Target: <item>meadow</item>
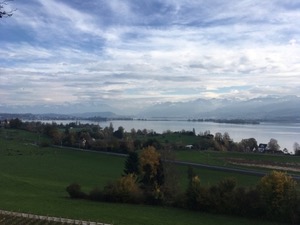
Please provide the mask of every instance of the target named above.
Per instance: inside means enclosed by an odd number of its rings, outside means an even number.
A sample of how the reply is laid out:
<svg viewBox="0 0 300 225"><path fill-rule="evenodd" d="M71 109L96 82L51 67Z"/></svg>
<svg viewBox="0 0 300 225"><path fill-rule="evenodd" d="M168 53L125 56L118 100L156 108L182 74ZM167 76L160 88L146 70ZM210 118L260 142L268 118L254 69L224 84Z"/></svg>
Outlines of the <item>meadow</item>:
<svg viewBox="0 0 300 225"><path fill-rule="evenodd" d="M276 224L273 222L269 222L229 216L215 215L184 210L167 207L160 207L140 205L117 204L100 202L95 202L84 200L71 200L65 190L67 185L73 182L80 183L85 193L96 187L102 188L106 184L121 176L123 171L125 158L103 154L48 147L41 148L34 144L37 138L37 134L16 130L11 130L0 134L0 209L35 214L103 222L119 225L138 225L142 224L149 225L159 224L168 225L175 224L179 225L184 224L198 225L233 224ZM246 186L253 185L259 180L259 177L225 172L196 169L196 171L200 176L201 181L208 184L212 184L217 182L224 177L236 177L238 184ZM183 188L187 182L187 166L178 166L177 169L180 175Z"/></svg>

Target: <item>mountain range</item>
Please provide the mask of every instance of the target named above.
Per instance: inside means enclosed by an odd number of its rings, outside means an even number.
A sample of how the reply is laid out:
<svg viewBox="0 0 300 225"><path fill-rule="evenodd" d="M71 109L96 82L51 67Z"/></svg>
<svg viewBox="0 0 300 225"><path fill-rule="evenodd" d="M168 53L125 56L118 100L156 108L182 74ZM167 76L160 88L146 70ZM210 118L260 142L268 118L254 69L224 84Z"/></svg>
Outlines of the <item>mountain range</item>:
<svg viewBox="0 0 300 225"><path fill-rule="evenodd" d="M294 96L268 96L245 100L237 99L204 99L200 98L192 101L180 102L166 102L149 106L138 112L129 115L126 111L122 111L105 104L94 107L86 105L82 106L78 105L53 106L17 107L12 108L0 106L0 113L27 113L57 116L57 115L74 117L79 118L86 118L99 117L112 118L129 117L141 119L159 119L157 118L174 119L245 119L269 121L285 121L300 122L300 97Z"/></svg>
<svg viewBox="0 0 300 225"><path fill-rule="evenodd" d="M243 119L266 120L296 121L300 121L300 98L296 96L286 96L282 97L276 96L266 96L268 97L263 97L246 100L234 99L198 99L193 101L172 103L168 102L151 106L138 114L138 116L147 118L152 117L176 117L193 118L216 119Z"/></svg>

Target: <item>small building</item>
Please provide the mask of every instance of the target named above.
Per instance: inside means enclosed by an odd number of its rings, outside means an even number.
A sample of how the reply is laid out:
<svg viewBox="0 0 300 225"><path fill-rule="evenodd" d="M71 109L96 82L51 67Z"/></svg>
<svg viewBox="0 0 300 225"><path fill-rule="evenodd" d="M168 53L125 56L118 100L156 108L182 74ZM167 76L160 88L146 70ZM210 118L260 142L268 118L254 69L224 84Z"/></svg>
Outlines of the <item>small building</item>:
<svg viewBox="0 0 300 225"><path fill-rule="evenodd" d="M260 143L258 147L258 152L261 152L262 153L266 151L267 149L268 151L268 145L266 144Z"/></svg>
<svg viewBox="0 0 300 225"><path fill-rule="evenodd" d="M189 149L193 149L193 145L186 145L185 148Z"/></svg>

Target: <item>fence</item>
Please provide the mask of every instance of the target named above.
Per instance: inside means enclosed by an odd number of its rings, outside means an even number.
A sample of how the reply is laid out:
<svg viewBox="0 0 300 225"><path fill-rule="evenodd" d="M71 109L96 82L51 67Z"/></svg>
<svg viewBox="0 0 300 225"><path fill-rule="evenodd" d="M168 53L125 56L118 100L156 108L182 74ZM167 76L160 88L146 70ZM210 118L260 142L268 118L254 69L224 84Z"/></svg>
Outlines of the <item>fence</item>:
<svg viewBox="0 0 300 225"><path fill-rule="evenodd" d="M24 213L13 212L2 210L0 210L0 214L3 215L19 217L33 219L42 220L52 222L57 222L70 224L87 225L113 225L104 223L94 222L78 220L65 218L53 217L37 215L30 214Z"/></svg>

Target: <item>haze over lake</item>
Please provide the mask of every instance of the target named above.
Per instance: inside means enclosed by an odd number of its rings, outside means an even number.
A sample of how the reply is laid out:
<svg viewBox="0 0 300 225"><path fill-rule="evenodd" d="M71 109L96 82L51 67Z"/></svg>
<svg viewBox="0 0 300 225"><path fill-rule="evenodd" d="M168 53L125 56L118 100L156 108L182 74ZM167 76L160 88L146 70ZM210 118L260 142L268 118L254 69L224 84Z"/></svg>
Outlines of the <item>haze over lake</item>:
<svg viewBox="0 0 300 225"><path fill-rule="evenodd" d="M194 127L196 134L202 133L200 132L210 131L211 134L215 134L217 132L222 132L220 133L228 132L230 136L235 142L239 142L243 139L250 138L255 138L258 143L268 143L272 137L277 140L281 150L287 148L289 152L293 152L293 146L295 142L300 143L300 123L262 123L253 125L251 124L231 124L208 122L200 122L178 121L156 121L134 120L116 120L104 122L96 122L84 120L80 121L80 123L94 123L98 124L102 127L107 127L111 122L116 130L121 125L128 133L132 128L136 129L143 129L152 130L158 133L162 133L168 130L173 131L179 131L183 130L192 131ZM55 121L58 123L63 122L61 123L71 122L69 121Z"/></svg>

